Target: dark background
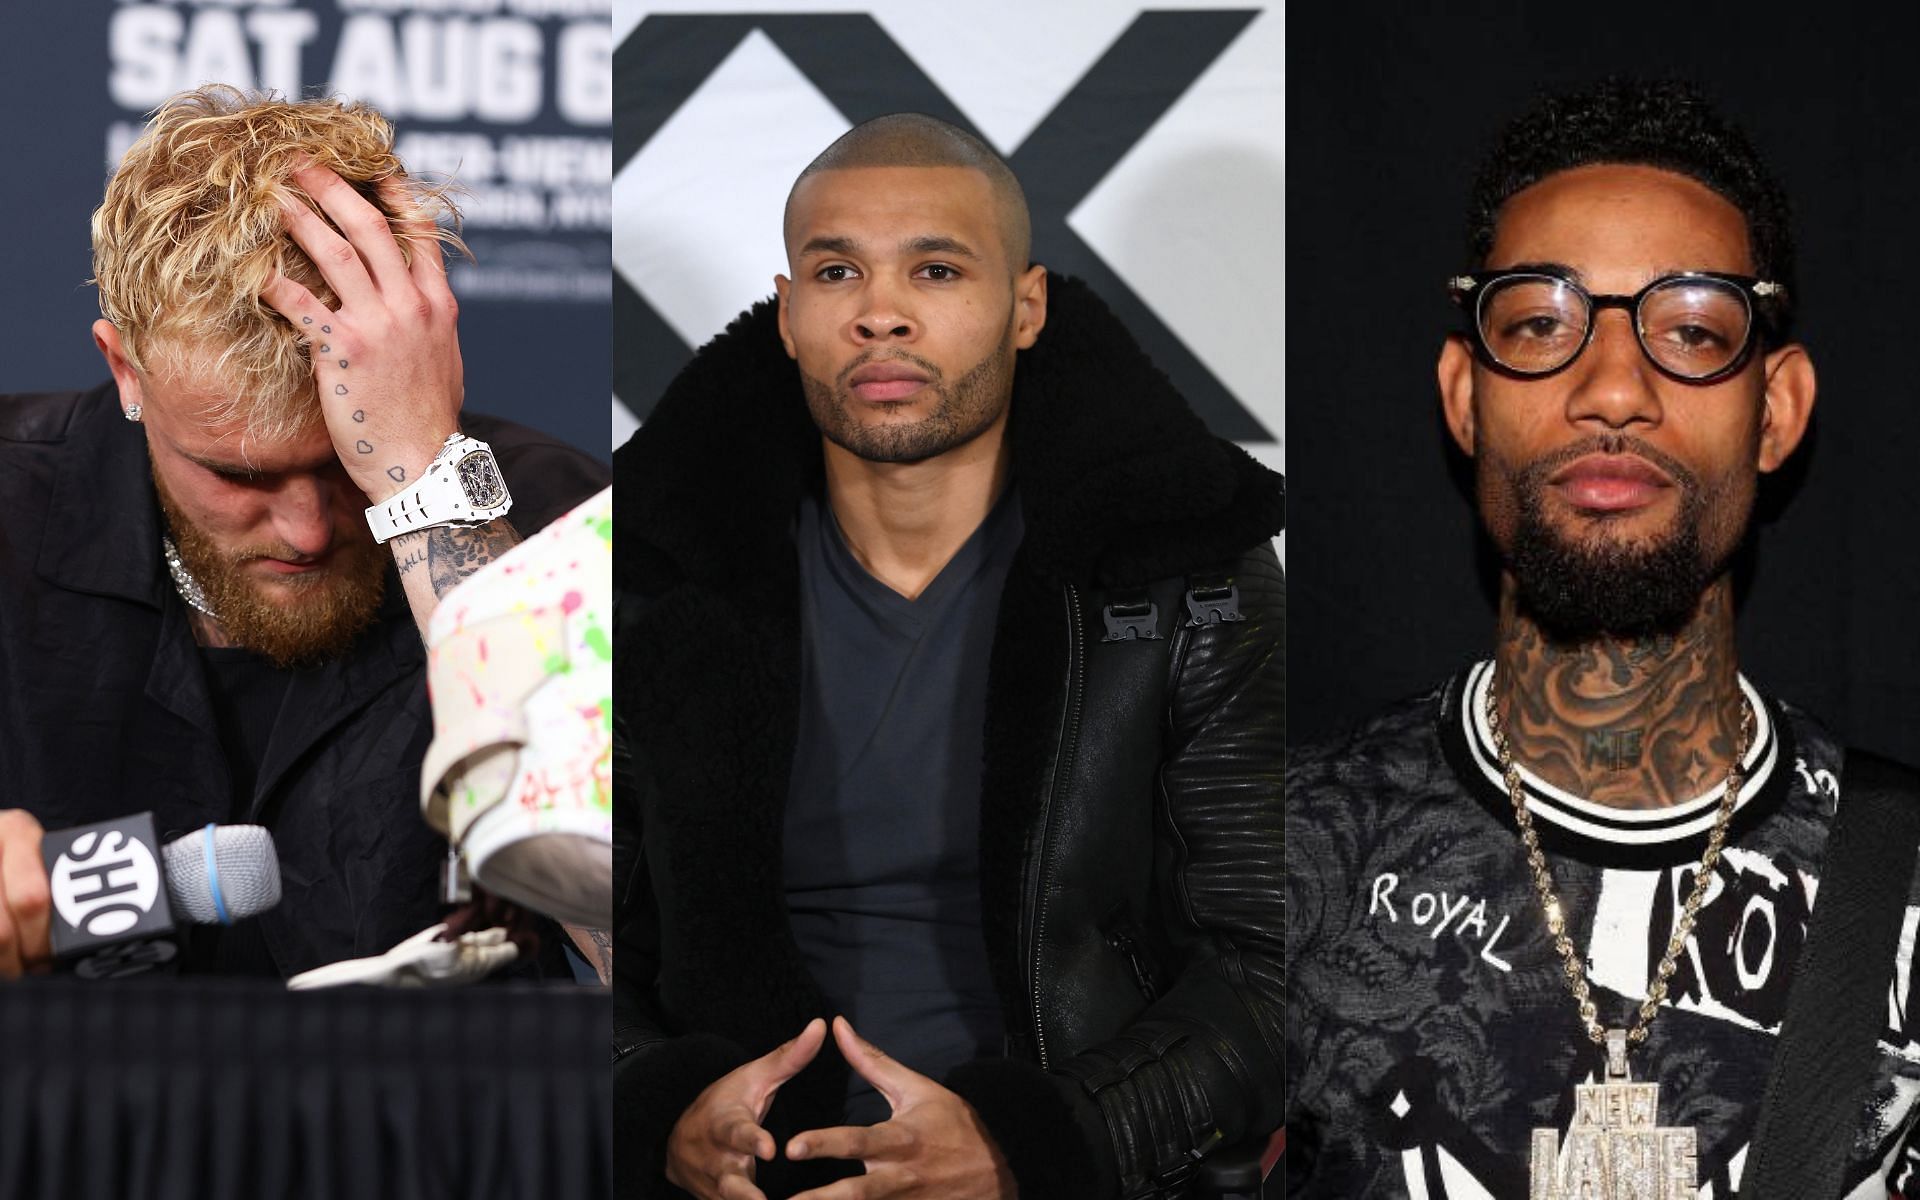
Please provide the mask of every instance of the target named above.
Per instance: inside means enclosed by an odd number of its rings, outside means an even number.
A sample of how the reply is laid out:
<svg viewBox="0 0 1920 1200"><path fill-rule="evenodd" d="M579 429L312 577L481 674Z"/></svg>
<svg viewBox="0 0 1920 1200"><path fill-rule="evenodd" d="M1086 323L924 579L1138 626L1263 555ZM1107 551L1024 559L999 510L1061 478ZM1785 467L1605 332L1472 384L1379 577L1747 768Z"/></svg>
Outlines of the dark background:
<svg viewBox="0 0 1920 1200"><path fill-rule="evenodd" d="M1434 366L1444 335L1458 326L1443 280L1468 265L1462 228L1470 178L1499 128L1538 92L1568 89L1611 73L1693 78L1750 134L1792 198L1799 251L1798 332L1820 377L1813 431L1783 473L1765 482L1751 551L1739 573L1741 666L1763 691L1808 708L1851 742L1920 761L1920 507L1912 461L1920 442L1920 388L1913 369L1920 338L1920 95L1907 39L1870 10L1809 6L1789 23L1761 20L1754 6L1542 6L1513 3L1414 7L1341 4L1338 22L1292 7L1288 34L1288 265L1291 614L1289 739L1299 745L1331 735L1389 702L1429 687L1492 648L1494 568L1464 488L1471 475L1441 425Z"/></svg>

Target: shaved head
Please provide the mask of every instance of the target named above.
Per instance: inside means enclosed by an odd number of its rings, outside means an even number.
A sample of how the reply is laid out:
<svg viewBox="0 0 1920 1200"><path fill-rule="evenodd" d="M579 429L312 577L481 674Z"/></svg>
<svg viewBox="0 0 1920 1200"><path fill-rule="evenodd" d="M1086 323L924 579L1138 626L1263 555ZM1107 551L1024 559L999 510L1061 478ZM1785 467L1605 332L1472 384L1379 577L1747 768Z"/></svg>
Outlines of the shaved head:
<svg viewBox="0 0 1920 1200"><path fill-rule="evenodd" d="M976 171L987 179L996 202L998 221L1011 273L1018 274L1028 266L1032 227L1024 192L1010 167L998 153L978 138L945 121L920 113L898 113L875 118L853 127L823 151L800 173L788 195L783 225L790 255L792 251L794 199L809 177L825 171L880 167L958 167Z"/></svg>

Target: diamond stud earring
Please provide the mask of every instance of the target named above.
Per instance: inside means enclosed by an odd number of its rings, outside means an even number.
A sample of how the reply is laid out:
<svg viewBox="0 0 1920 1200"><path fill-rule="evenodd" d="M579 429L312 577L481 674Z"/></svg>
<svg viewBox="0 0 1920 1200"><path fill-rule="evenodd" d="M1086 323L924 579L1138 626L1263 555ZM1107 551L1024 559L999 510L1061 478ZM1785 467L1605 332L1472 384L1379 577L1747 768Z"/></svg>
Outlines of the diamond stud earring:
<svg viewBox="0 0 1920 1200"><path fill-rule="evenodd" d="M123 410L123 415L128 422L138 423L141 421L142 411L142 405L135 403L130 405Z"/></svg>

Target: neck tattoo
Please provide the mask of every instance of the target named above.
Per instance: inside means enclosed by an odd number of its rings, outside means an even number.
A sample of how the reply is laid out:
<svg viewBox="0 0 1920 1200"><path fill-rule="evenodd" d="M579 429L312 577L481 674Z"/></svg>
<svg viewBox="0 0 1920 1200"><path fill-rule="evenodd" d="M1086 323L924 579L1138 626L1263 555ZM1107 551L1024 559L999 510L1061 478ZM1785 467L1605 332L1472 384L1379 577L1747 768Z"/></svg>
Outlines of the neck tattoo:
<svg viewBox="0 0 1920 1200"><path fill-rule="evenodd" d="M1741 704L1728 584L1718 581L1703 594L1696 615L1680 630L1629 637L1606 636L1582 641L1554 640L1520 609L1511 584L1504 589L1496 660L1505 683L1505 728L1514 753L1540 780L1599 805L1624 810L1658 809L1685 803L1718 783L1737 731Z"/></svg>
<svg viewBox="0 0 1920 1200"><path fill-rule="evenodd" d="M1497 707L1497 678L1490 676L1485 701L1487 721L1545 919L1588 1038L1608 1051L1604 1082L1575 1085L1575 1117L1563 1143L1557 1130L1536 1127L1531 1144L1529 1200L1570 1200L1574 1197L1603 1196L1610 1200L1691 1200L1697 1189L1697 1130L1657 1126L1658 1083L1630 1081L1628 1051L1645 1041L1704 899L1743 786L1743 763L1754 728L1754 713L1742 694L1739 731L1713 827L1673 934L1630 1028L1603 1028L1526 802L1522 781Z"/></svg>

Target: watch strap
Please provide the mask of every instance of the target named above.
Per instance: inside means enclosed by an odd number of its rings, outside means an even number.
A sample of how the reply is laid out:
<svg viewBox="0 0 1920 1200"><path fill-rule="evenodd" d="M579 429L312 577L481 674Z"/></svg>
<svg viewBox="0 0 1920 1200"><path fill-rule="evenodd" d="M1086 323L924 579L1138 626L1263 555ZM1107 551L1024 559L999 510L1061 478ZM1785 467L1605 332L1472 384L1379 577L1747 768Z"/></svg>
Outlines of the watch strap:
<svg viewBox="0 0 1920 1200"><path fill-rule="evenodd" d="M488 444L456 432L450 436L416 483L364 511L377 543L383 543L397 535L437 526L481 524L506 514L512 502ZM475 496L485 506L475 507Z"/></svg>

